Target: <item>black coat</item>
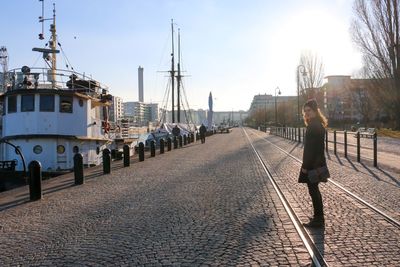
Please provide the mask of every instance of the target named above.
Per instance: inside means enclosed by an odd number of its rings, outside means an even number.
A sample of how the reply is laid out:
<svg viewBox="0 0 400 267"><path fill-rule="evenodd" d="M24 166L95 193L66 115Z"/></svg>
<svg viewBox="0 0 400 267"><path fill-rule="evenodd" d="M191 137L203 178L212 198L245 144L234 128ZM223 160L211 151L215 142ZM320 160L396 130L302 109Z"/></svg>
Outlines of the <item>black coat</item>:
<svg viewBox="0 0 400 267"><path fill-rule="evenodd" d="M203 125L202 125L199 130L200 134L201 135L205 135L205 134L207 130L205 126Z"/></svg>
<svg viewBox="0 0 400 267"><path fill-rule="evenodd" d="M324 152L324 147L325 129L317 118L313 118L310 122L306 129L304 144L303 157L303 163L301 168L308 170L312 170L319 167L326 166L326 160ZM298 183L307 183L308 179L306 174L304 174L300 169L300 173Z"/></svg>

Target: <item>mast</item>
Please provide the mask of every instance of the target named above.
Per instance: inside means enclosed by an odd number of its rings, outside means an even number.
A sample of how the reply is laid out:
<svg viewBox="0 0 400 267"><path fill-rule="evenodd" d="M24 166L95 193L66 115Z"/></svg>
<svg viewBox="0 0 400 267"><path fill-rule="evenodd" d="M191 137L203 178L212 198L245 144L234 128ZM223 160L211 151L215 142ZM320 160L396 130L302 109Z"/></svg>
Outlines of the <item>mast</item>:
<svg viewBox="0 0 400 267"><path fill-rule="evenodd" d="M57 47L56 26L56 16L55 3L53 3L53 22L50 26L50 30L51 32L52 38L50 42L50 46L52 51L53 51L51 58L51 68L52 84L52 88L55 88L56 86L56 52L55 52Z"/></svg>
<svg viewBox="0 0 400 267"><path fill-rule="evenodd" d="M172 43L171 62L171 71L170 73L171 77L172 95L172 123L175 123L175 118L174 99L174 83L175 78L174 59L174 34L173 23L173 19L171 19L171 25L172 39Z"/></svg>
<svg viewBox="0 0 400 267"><path fill-rule="evenodd" d="M177 120L179 124L180 122L180 110L181 106L180 95L181 75L180 64L180 30L178 27L178 65L177 63L178 73L176 77L177 79Z"/></svg>
<svg viewBox="0 0 400 267"><path fill-rule="evenodd" d="M51 38L49 42L49 49L45 48L33 48L32 51L39 52L43 54L43 58L48 66L51 68L49 72L51 77L52 88L55 89L56 87L56 54L60 52L57 48L57 44L58 44L57 40L56 29L56 11L54 2L53 4L53 17L48 19L44 17L44 0L39 0L42 4L42 14L39 18L39 22L42 23L42 31L39 35L39 39L42 40L44 39L44 31L43 33L44 25L44 21L52 20L52 24L50 26Z"/></svg>

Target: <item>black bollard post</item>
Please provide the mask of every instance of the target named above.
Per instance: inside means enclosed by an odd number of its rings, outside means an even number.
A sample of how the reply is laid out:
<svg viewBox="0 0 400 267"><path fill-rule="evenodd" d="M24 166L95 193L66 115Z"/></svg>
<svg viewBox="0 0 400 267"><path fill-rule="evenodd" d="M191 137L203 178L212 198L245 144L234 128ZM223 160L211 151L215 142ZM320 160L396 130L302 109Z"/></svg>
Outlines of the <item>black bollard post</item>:
<svg viewBox="0 0 400 267"><path fill-rule="evenodd" d="M357 162L360 162L360 133L358 130L357 134L356 138L357 136Z"/></svg>
<svg viewBox="0 0 400 267"><path fill-rule="evenodd" d="M74 156L73 161L74 159L74 173L75 185L80 185L84 184L84 180L83 163L83 155L80 153L76 153Z"/></svg>
<svg viewBox="0 0 400 267"><path fill-rule="evenodd" d="M125 144L123 147L123 155L124 163L124 167L126 167L130 166L130 149L129 145Z"/></svg>
<svg viewBox="0 0 400 267"><path fill-rule="evenodd" d="M171 151L172 147L172 140L169 136L167 139L167 150L170 151Z"/></svg>
<svg viewBox="0 0 400 267"><path fill-rule="evenodd" d="M374 167L377 167L377 133L375 132L373 136L373 148L374 150L373 149L374 155Z"/></svg>
<svg viewBox="0 0 400 267"><path fill-rule="evenodd" d="M325 142L326 150L328 153L328 141L329 143L328 136L328 130L326 130L325 133Z"/></svg>
<svg viewBox="0 0 400 267"><path fill-rule="evenodd" d="M190 132L187 136L187 144L190 144L191 142L191 136Z"/></svg>
<svg viewBox="0 0 400 267"><path fill-rule="evenodd" d="M195 141L195 137L194 133L191 133L191 143L194 143Z"/></svg>
<svg viewBox="0 0 400 267"><path fill-rule="evenodd" d="M103 156L103 173L105 174L109 174L111 171L111 151L107 148L105 149L104 149L102 154Z"/></svg>
<svg viewBox="0 0 400 267"><path fill-rule="evenodd" d="M175 135L174 140L174 149L177 149L178 147L178 139Z"/></svg>
<svg viewBox="0 0 400 267"><path fill-rule="evenodd" d="M298 143L301 143L301 130L299 126L298 129Z"/></svg>
<svg viewBox="0 0 400 267"><path fill-rule="evenodd" d="M337 152L337 133L335 129L334 131L334 153L336 156Z"/></svg>
<svg viewBox="0 0 400 267"><path fill-rule="evenodd" d="M347 158L347 132L345 129L344 134L344 157Z"/></svg>
<svg viewBox="0 0 400 267"><path fill-rule="evenodd" d="M187 136L185 135L183 135L183 145L187 145Z"/></svg>
<svg viewBox="0 0 400 267"><path fill-rule="evenodd" d="M295 140L295 128L292 127L291 129L292 135L291 139L292 141Z"/></svg>
<svg viewBox="0 0 400 267"><path fill-rule="evenodd" d="M179 147L181 148L183 145L183 139L181 134L178 138L179 138Z"/></svg>
<svg viewBox="0 0 400 267"><path fill-rule="evenodd" d="M30 200L33 201L40 200L42 197L42 191L41 186L42 176L41 165L39 161L33 160L35 161L31 161L28 167L29 167L29 182Z"/></svg>
<svg viewBox="0 0 400 267"><path fill-rule="evenodd" d="M302 128L302 138L304 144L305 136L305 128Z"/></svg>
<svg viewBox="0 0 400 267"><path fill-rule="evenodd" d="M165 143L164 139L160 139L160 154L163 154L164 152Z"/></svg>
<svg viewBox="0 0 400 267"><path fill-rule="evenodd" d="M151 157L155 157L155 142L153 139L150 143Z"/></svg>
<svg viewBox="0 0 400 267"><path fill-rule="evenodd" d="M144 151L144 146L143 142L140 142L139 145L138 149L139 155L139 160L140 162L145 160Z"/></svg>

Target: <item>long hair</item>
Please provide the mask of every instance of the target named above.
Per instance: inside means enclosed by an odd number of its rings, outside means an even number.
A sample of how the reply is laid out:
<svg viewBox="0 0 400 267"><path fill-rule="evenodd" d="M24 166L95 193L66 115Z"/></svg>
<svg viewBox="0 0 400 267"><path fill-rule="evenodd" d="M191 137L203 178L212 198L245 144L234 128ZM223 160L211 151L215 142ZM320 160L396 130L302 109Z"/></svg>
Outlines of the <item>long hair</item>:
<svg viewBox="0 0 400 267"><path fill-rule="evenodd" d="M303 109L303 119L306 126L308 126L310 122L305 116L304 109L307 106L311 108L315 113L316 111L316 117L324 128L327 128L328 124L328 122L327 118L323 115L321 111L318 107L318 105L315 99L310 99L304 104Z"/></svg>

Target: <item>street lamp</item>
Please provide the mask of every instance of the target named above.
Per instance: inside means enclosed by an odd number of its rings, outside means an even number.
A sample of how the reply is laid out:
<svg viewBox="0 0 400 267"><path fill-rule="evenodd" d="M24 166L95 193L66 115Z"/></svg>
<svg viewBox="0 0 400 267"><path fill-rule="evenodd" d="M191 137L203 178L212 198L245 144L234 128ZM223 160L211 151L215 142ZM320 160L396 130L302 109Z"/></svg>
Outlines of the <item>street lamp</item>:
<svg viewBox="0 0 400 267"><path fill-rule="evenodd" d="M280 89L279 88L278 86L276 89L275 87L275 124L277 127L277 92L276 92L278 89L278 95L282 94L281 93Z"/></svg>
<svg viewBox="0 0 400 267"><path fill-rule="evenodd" d="M306 69L304 65L301 64L297 66L297 100L298 104L297 117L298 123L300 120L300 97L299 99L300 93L300 74L299 76L300 69L302 69L301 71L303 78L307 75Z"/></svg>

